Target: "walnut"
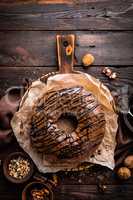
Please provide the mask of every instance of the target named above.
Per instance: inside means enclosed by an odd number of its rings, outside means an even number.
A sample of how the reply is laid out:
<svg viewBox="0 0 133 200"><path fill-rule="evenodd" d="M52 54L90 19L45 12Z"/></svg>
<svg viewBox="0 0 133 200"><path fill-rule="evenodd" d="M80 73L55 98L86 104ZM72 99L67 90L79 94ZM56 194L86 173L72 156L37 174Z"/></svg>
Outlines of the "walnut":
<svg viewBox="0 0 133 200"><path fill-rule="evenodd" d="M124 161L124 165L129 168L132 169L133 167L133 155L129 155L129 157L128 155Z"/></svg>
<svg viewBox="0 0 133 200"><path fill-rule="evenodd" d="M129 169L126 167L122 167L118 169L117 174L118 175L120 179L126 180L131 177L131 173L130 169Z"/></svg>
<svg viewBox="0 0 133 200"><path fill-rule="evenodd" d="M83 65L87 67L88 66L92 64L93 64L94 60L95 60L94 56L90 54L87 54L83 56L82 61Z"/></svg>

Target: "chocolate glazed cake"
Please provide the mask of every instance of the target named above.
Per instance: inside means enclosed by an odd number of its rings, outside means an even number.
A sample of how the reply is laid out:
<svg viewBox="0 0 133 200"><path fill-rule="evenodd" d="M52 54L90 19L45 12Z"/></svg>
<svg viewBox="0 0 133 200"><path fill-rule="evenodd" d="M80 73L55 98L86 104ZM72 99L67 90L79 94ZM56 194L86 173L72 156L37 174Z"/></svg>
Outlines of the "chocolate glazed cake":
<svg viewBox="0 0 133 200"><path fill-rule="evenodd" d="M103 111L100 105L97 101L95 97L92 93L88 92L82 87L78 86L80 87L75 87L53 91L47 93L38 101L34 110L33 115L31 119L31 129L30 133L31 141L33 146L38 152L42 152L46 154L50 154L54 155L59 159L72 159L77 156L82 155L89 152L89 153L93 152L96 148L101 142L103 138L105 130L105 120ZM64 130L61 124L61 120L65 119L73 123L75 130L71 130L71 127Z"/></svg>
<svg viewBox="0 0 133 200"><path fill-rule="evenodd" d="M113 169L114 165L114 151L116 143L115 139L117 128L117 115L114 110L114 102L111 94L107 87L102 84L99 80L87 74L73 70L74 58L74 48L75 36L73 35L62 36L58 35L57 38L57 47L59 68L59 72L42 76L41 78L33 82L26 92L21 101L19 109L15 114L11 122L14 133L20 145L31 157L40 171L43 172L54 172L61 170L70 169L76 167L83 162L89 162L103 165ZM100 150L101 154L98 153Z"/></svg>

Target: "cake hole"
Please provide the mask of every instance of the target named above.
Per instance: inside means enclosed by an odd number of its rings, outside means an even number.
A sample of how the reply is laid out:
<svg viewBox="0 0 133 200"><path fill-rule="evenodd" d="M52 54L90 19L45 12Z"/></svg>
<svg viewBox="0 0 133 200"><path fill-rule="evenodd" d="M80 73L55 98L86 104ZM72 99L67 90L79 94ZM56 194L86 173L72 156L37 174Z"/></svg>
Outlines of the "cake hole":
<svg viewBox="0 0 133 200"><path fill-rule="evenodd" d="M57 124L58 128L66 132L67 133L72 133L76 129L78 125L78 121L75 115L70 113L65 113L61 114L61 115L58 119Z"/></svg>

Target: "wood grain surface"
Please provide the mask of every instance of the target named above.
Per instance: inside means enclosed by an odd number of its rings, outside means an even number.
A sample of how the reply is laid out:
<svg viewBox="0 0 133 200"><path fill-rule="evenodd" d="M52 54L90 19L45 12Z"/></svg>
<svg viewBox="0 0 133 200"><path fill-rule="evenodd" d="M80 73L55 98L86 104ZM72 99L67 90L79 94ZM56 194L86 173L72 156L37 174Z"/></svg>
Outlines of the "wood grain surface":
<svg viewBox="0 0 133 200"><path fill-rule="evenodd" d="M46 74L53 71L58 71L58 68L56 67L31 67L2 67L1 65L0 70L0 94L4 94L4 90L14 86L21 86L24 78L28 79L32 81L36 80L38 78L44 74ZM133 83L133 70L132 66L128 67L129 66L123 67L124 66L116 68L114 67L109 67L113 70L112 71L118 72L117 73L118 78L115 80L110 80L104 75L101 72L104 66L94 66L88 69L83 69L83 67L76 67L73 69L77 70L82 71L86 73L90 74L99 79L113 91L118 91L117 93L119 92L120 88L127 86L130 93L131 94L133 94L133 87L132 89Z"/></svg>
<svg viewBox="0 0 133 200"><path fill-rule="evenodd" d="M57 1L48 1L52 3L48 4L47 5L47 1L32 1L32 3L28 3L31 1L13 1L9 0L5 2L4 0L0 2L0 20L1 30L112 30L133 30L133 25L132 21L133 15L133 1L131 0L123 1L125 0L116 0L118 1L113 0L109 1L109 0L99 0L88 1L89 3L86 1L63 1L66 2L69 4L63 4L58 1L61 4L54 4L53 2L57 3Z"/></svg>
<svg viewBox="0 0 133 200"><path fill-rule="evenodd" d="M5 66L52 66L57 64L56 45L56 34L63 33L63 32L55 31L57 32L51 31L52 32L46 31L0 31L0 65ZM94 65L115 65L117 68L117 65L125 66L126 65L133 65L133 56L132 52L133 46L133 39L132 32L128 31L122 32L119 31L115 32L103 32L95 31L91 32L85 31L76 31L74 32L64 32L66 33L74 33L76 36L76 48L75 53L77 60L77 65L82 65L82 59L83 55L89 52L95 56L95 60Z"/></svg>
<svg viewBox="0 0 133 200"><path fill-rule="evenodd" d="M113 95L120 95L120 103L125 96L125 88L128 95L127 98L133 95L133 12L133 0L84 0L64 0L49 1L39 0L1 0L0 3L0 97L4 94L5 90L14 86L21 86L23 78L27 78L31 80L35 80L43 74L58 70L56 51L56 34L64 34L71 33L76 35L76 48L75 57L76 55L75 69L88 73L99 79L110 88ZM133 192L133 177L126 181L121 181L116 177L115 173L108 169L100 166L95 166L95 169L89 169L85 172L60 172L61 181L54 192L54 199L57 200L112 200L110 199L119 200L123 199L128 200L132 200ZM18 186L11 184L5 179L1 164L0 169L0 200L21 200L21 193L24 185ZM4 160L7 155L11 152L21 150L16 141L14 141L4 149L0 148L0 160ZM86 69L83 68L81 58L86 53L90 53L94 55L95 59L93 66ZM110 66L113 71L117 72L117 79L111 81L101 73L104 66ZM104 180L103 184L107 187L104 192L99 189L99 180Z"/></svg>

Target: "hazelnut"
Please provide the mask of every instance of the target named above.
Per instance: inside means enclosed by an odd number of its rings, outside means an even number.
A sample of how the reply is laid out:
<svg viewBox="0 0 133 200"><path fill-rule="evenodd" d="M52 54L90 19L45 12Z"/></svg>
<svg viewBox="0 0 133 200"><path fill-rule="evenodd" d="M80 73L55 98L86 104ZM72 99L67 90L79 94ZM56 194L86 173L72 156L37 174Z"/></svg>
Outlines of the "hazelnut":
<svg viewBox="0 0 133 200"><path fill-rule="evenodd" d="M95 60L94 56L90 54L87 54L83 56L82 61L82 62L84 66L88 66L92 64L93 64L94 60Z"/></svg>
<svg viewBox="0 0 133 200"><path fill-rule="evenodd" d="M111 76L112 74L112 70L108 68L109 69L107 69L105 74L107 75L105 76Z"/></svg>
<svg viewBox="0 0 133 200"><path fill-rule="evenodd" d="M118 169L117 174L118 175L120 179L127 180L130 176L131 178L131 173L130 169L129 169L126 167L122 167Z"/></svg>
<svg viewBox="0 0 133 200"><path fill-rule="evenodd" d="M129 157L128 155L124 161L124 165L129 168L132 169L133 167L133 155L129 155Z"/></svg>
<svg viewBox="0 0 133 200"><path fill-rule="evenodd" d="M108 77L111 79L116 79L117 77L117 76L116 72L114 72Z"/></svg>
<svg viewBox="0 0 133 200"><path fill-rule="evenodd" d="M102 73L106 74L106 72L109 68L108 67L104 67L102 70Z"/></svg>
<svg viewBox="0 0 133 200"><path fill-rule="evenodd" d="M103 68L102 72L107 76L109 77L110 75L111 77L112 71L109 67L104 67L106 68Z"/></svg>

